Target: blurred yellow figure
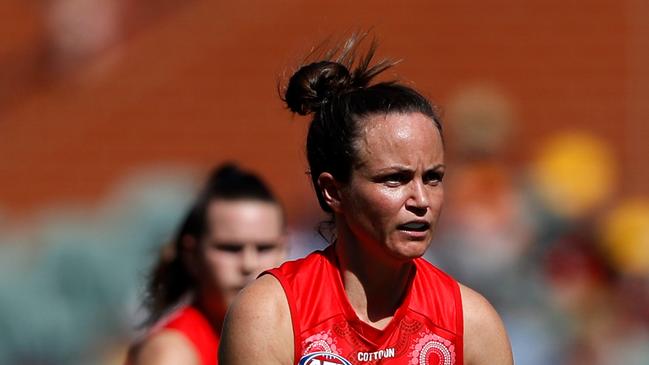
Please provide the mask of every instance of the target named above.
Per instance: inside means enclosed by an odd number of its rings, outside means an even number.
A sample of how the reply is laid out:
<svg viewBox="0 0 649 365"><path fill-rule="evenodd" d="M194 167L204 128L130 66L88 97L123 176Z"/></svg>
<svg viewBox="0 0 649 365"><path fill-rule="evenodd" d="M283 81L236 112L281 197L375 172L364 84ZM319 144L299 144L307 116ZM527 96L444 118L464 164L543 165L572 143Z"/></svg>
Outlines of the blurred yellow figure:
<svg viewBox="0 0 649 365"><path fill-rule="evenodd" d="M543 145L537 158L532 167L532 176L533 182L540 195L550 210L564 218L573 219L583 216L598 206L609 197L614 187L616 176L614 159L609 148L605 143L594 137L583 133L563 133L554 137Z"/></svg>
<svg viewBox="0 0 649 365"><path fill-rule="evenodd" d="M628 274L637 275L649 275L649 200L643 200L637 199L624 202L614 209L606 218L603 227L603 246L616 269Z"/></svg>

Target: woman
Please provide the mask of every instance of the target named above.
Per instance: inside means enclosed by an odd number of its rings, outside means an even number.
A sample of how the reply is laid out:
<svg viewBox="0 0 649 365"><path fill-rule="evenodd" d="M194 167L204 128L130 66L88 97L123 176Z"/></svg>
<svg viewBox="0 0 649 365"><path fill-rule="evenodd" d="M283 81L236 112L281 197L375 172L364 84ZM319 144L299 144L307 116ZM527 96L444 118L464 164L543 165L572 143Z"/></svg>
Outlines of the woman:
<svg viewBox="0 0 649 365"><path fill-rule="evenodd" d="M243 287L265 269L278 265L285 258L285 225L282 207L263 181L253 174L239 169L233 165L224 165L215 171L187 215L178 233L173 247L175 252L169 257L161 259L154 271L149 284L149 296L147 304L151 313L147 323L154 324L145 339L132 348L129 354L129 363L137 365L185 364L210 365L216 364L219 338L226 309Z"/></svg>
<svg viewBox="0 0 649 365"><path fill-rule="evenodd" d="M328 248L269 271L244 290L230 309L225 321L219 357L221 365L250 364L445 364L513 364L510 346L499 316L483 297L457 282L421 258L431 242L443 201L444 151L439 119L430 103L417 91L395 82L370 83L373 77L394 64L384 61L370 67L375 44L352 70L358 39L352 36L335 61L330 58L301 67L290 79L285 94L285 102L294 113L313 116L307 138L307 154L312 180L321 209L333 215L336 239Z"/></svg>

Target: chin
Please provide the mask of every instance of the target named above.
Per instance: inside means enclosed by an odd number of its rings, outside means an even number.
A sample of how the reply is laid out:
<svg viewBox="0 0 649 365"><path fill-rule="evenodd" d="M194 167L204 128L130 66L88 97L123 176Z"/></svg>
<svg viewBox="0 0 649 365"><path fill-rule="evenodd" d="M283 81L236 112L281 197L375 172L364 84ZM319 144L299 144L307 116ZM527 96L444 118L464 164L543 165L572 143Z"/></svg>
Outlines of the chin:
<svg viewBox="0 0 649 365"><path fill-rule="evenodd" d="M394 245L390 250L391 256L403 261L409 261L423 256L430 244L430 241L411 241L407 242L399 242Z"/></svg>

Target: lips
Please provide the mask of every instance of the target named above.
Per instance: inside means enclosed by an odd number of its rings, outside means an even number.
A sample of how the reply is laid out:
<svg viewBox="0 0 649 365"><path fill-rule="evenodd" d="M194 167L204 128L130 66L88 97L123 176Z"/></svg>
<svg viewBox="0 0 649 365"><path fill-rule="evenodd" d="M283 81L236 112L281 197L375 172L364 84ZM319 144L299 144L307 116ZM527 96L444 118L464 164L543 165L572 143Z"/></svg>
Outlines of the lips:
<svg viewBox="0 0 649 365"><path fill-rule="evenodd" d="M425 232L430 229L431 225L426 221L410 221L403 224L397 225L397 229L404 231L415 232Z"/></svg>

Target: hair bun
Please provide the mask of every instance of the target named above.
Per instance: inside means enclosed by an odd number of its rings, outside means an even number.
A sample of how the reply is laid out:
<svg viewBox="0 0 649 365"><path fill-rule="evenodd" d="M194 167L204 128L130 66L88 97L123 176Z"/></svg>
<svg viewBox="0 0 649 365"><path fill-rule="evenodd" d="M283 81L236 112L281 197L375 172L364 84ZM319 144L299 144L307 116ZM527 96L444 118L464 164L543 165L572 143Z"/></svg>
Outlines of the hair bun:
<svg viewBox="0 0 649 365"><path fill-rule="evenodd" d="M319 111L322 105L336 94L351 87L352 81L352 77L347 67L339 63L330 61L321 61L301 67L290 79L284 96L284 100L290 110L301 115L305 115Z"/></svg>
<svg viewBox="0 0 649 365"><path fill-rule="evenodd" d="M216 180L214 181L225 179L236 177L241 175L242 173L241 169L237 165L237 164L231 161L227 161L211 172L210 180Z"/></svg>

